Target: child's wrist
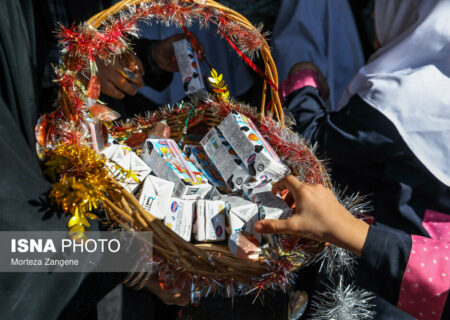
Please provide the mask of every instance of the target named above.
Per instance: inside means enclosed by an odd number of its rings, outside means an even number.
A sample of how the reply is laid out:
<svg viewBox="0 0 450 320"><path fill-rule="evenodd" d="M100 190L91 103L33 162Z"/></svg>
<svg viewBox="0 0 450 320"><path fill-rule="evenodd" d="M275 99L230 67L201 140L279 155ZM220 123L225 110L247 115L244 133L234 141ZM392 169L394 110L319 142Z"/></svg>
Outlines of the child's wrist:
<svg viewBox="0 0 450 320"><path fill-rule="evenodd" d="M349 215L333 228L336 232L330 233L328 241L329 242L348 250L359 256L361 255L367 236L370 226L365 222L350 215Z"/></svg>

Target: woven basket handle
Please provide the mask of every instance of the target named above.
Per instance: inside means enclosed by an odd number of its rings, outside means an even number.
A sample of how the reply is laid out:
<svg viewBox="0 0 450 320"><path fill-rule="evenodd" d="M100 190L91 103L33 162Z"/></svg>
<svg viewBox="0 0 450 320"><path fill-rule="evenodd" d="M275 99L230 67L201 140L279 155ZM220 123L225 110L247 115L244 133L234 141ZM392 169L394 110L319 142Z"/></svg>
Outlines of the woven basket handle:
<svg viewBox="0 0 450 320"><path fill-rule="evenodd" d="M278 121L284 124L284 116L282 107L277 88L278 86L278 75L274 61L271 54L269 46L263 36L261 34L261 39L263 39L263 44L260 50L261 56L264 63L264 80L260 111L261 115L265 115L272 111ZM187 4L194 4L201 7L219 10L224 17L233 22L239 24L242 28L255 31L257 29L243 16L235 11L216 2L211 0L179 0L180 3L183 2ZM103 21L115 15L120 11L134 5L138 5L144 3L151 3L156 1L148 0L122 0L109 8L96 14L87 21L87 24L96 29L100 27L102 22ZM266 95L267 89L269 89L272 100L270 110L266 110Z"/></svg>

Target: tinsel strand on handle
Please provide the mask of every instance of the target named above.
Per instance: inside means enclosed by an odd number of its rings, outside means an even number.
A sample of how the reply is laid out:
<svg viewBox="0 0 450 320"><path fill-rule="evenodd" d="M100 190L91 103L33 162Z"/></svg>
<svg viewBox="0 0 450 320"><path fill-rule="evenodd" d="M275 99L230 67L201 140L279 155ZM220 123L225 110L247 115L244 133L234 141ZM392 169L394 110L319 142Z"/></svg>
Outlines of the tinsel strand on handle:
<svg viewBox="0 0 450 320"><path fill-rule="evenodd" d="M254 28L245 18L213 1L197 1L161 0L157 1L123 1L94 17L86 24L82 24L68 28L61 26L58 34L62 51L62 66L58 68L70 71L70 78L58 77L57 80L61 87L61 96L67 96L72 104L63 110L67 119L70 113L78 114L84 105L82 95L77 94L75 82L78 73L82 72L87 75L95 75L97 71L96 62L99 58L105 63L112 63L115 57L124 54L131 49L129 42L132 37L138 37L138 22L142 20L151 20L168 25L172 24L185 29L196 20L201 26L216 25L217 33L226 40L241 58L272 86L271 93L277 95L277 85L278 79L273 61L264 36L259 28ZM250 60L259 50L263 53L263 60L269 64L265 74ZM284 120L279 97L274 98L276 107L272 108L280 121ZM264 112L265 108L263 98L261 111ZM122 7L126 4L128 6L126 10Z"/></svg>

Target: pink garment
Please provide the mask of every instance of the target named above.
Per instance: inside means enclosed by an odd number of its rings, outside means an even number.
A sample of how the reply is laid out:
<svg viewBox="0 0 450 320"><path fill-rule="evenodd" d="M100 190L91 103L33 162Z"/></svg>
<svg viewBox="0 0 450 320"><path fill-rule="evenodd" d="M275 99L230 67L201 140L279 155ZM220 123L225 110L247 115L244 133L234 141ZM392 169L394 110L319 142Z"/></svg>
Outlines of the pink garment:
<svg viewBox="0 0 450 320"><path fill-rule="evenodd" d="M430 210L426 210L425 217L422 225L425 229L430 235L432 239L442 240L450 243L450 217L449 215Z"/></svg>
<svg viewBox="0 0 450 320"><path fill-rule="evenodd" d="M296 72L283 81L280 87L280 96L283 103L285 98L285 97L294 91L301 88L306 86L310 86L318 88L318 82L316 73L312 70L301 70Z"/></svg>
<svg viewBox="0 0 450 320"><path fill-rule="evenodd" d="M427 209L423 225L433 239L414 235L412 237L412 247L411 252L401 285L398 303L398 307L418 319L431 320L437 320L441 319L442 314L450 287L450 216Z"/></svg>

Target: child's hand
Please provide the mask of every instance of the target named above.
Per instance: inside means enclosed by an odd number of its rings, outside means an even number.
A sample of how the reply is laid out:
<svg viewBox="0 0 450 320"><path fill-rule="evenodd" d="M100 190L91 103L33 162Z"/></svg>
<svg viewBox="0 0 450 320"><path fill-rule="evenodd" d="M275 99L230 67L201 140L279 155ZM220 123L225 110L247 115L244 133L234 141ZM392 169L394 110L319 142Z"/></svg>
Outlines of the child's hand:
<svg viewBox="0 0 450 320"><path fill-rule="evenodd" d="M303 61L305 62L300 62L292 66L289 72L288 76L290 76L298 71L305 70L311 70L315 72L317 76L318 86L319 93L323 100L328 100L330 92L329 86L325 77L319 68L313 63L309 61Z"/></svg>
<svg viewBox="0 0 450 320"><path fill-rule="evenodd" d="M369 225L362 221L356 218L341 205L335 197L331 190L321 185L312 185L303 183L299 181L293 176L289 176L273 185L273 192L278 193L287 188L294 199L296 206L295 211L292 217L286 220L263 220L255 224L255 231L262 233L285 233L294 234L324 242L330 242L349 250L359 255L361 254L369 229Z"/></svg>

